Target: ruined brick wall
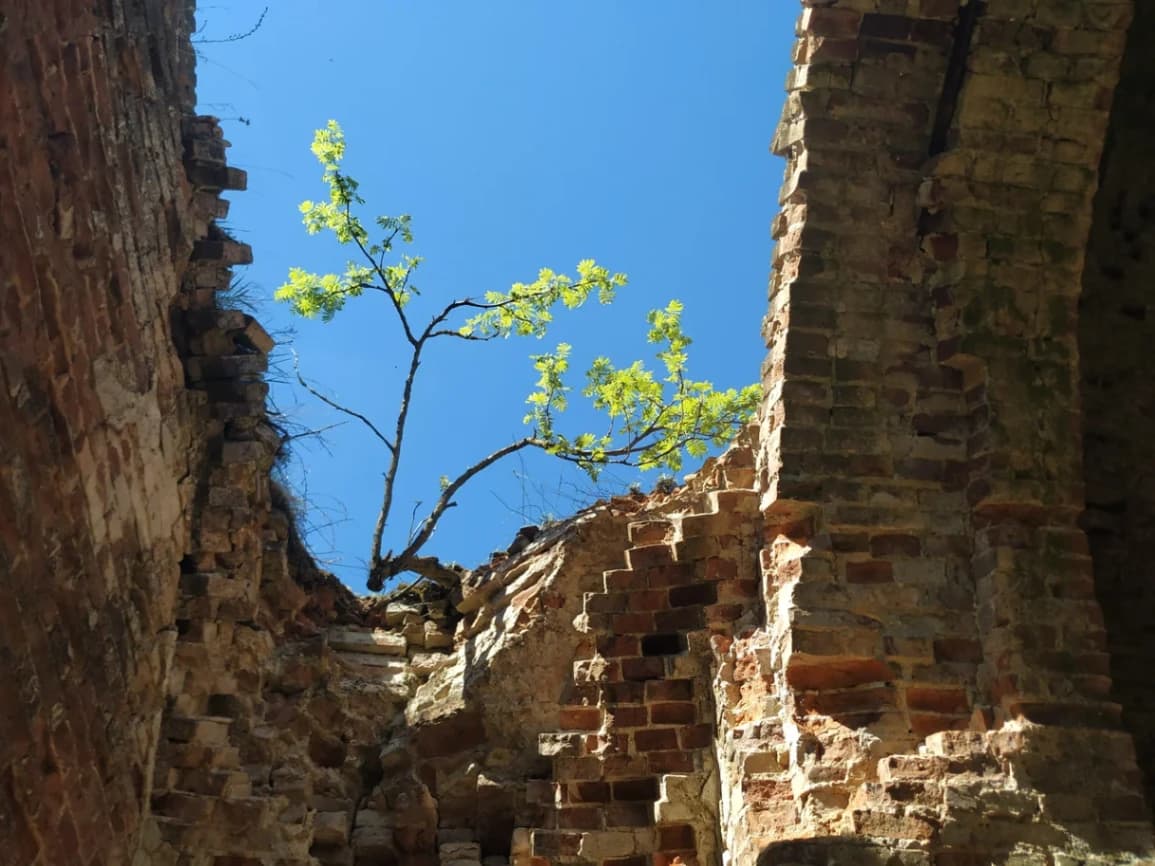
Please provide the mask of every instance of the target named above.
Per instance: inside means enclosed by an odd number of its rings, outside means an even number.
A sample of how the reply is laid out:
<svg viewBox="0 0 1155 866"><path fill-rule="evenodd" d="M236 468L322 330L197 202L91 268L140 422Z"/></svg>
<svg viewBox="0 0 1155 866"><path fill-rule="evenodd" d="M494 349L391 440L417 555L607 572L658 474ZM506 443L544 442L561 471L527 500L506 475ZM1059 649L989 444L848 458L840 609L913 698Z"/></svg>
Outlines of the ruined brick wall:
<svg viewBox="0 0 1155 866"><path fill-rule="evenodd" d="M1095 594L1087 538L1077 522L1083 508L1078 303L1098 165L1131 9L1129 3L835 1L803 11L787 107L775 144L788 161L766 332L770 351L761 478L769 524L769 622L738 658L736 684L749 691L767 680L779 702L754 729L769 754L760 793L728 831L741 857L773 838L860 837L850 862L874 862L899 845L965 860L1117 849L1139 862L1152 851L1131 739L1117 732L1121 711L1110 695L1106 628ZM1061 754L1096 754L1078 773L1049 768Z"/></svg>
<svg viewBox="0 0 1155 866"><path fill-rule="evenodd" d="M13 0L0 9L0 313L0 663L0 827L4 862L19 864L126 864L147 796L167 659L173 640L170 617L187 520L186 479L198 448L169 316L185 264L208 215L197 211L182 163L181 116L192 104L191 6L181 0L113 0L102 4Z"/></svg>
<svg viewBox="0 0 1155 866"><path fill-rule="evenodd" d="M1140 8L1115 90L1132 10L1128 0L839 0L803 4L785 114L774 145L787 159L767 324L766 403L760 426L673 496L620 500L597 507L511 558L474 571L457 598L380 606L355 599L312 565L268 476L281 442L265 406L268 336L250 316L218 308L214 298L249 252L209 221L225 213L219 190L244 185L213 119L192 117L188 9L172 0L115 0L95 10L62 2L4 10L0 19L0 201L0 364L0 662L0 862L153 866L705 866L709 864L1139 864L1155 858L1141 769L1152 770L1151 585L1150 392L1141 369L1149 326L1148 245L1153 204L1147 143L1152 12Z"/></svg>
<svg viewBox="0 0 1155 866"><path fill-rule="evenodd" d="M1114 698L1122 705L1124 724L1134 737L1145 777L1148 807L1155 807L1155 691L1152 687L1151 665L1155 655L1155 582L1152 578L1155 546L1155 391L1152 381L1150 354L1155 335L1155 169L1150 156L1155 133L1155 54L1150 50L1155 34L1155 6L1137 3L1112 112L1101 169L1101 187L1097 194L1079 309L1079 350L1081 358L1087 511L1083 522L1090 540L1097 594L1106 620Z"/></svg>

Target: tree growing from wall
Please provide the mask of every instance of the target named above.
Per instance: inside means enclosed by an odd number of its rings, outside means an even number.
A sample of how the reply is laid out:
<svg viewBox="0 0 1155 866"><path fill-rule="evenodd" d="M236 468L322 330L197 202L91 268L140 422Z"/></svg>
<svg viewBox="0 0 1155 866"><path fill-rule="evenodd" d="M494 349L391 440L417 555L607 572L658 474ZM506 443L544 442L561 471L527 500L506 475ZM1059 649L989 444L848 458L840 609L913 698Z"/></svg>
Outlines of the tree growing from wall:
<svg viewBox="0 0 1155 866"><path fill-rule="evenodd" d="M571 345L560 343L551 351L530 355L539 379L527 399L526 435L500 446L453 476L442 476L440 493L401 551L382 551L384 534L394 510L395 493L421 362L434 344L449 340L481 343L513 337L544 338L556 313L581 307L592 298L607 305L628 279L587 259L577 263L576 277L542 268L533 282L513 284L509 290L436 302L420 317L414 309L420 293L413 279L423 259L399 251L399 246L413 244L410 216L378 216L368 223L359 215L364 204L357 181L341 168L346 143L340 126L334 120L316 133L311 149L321 165L329 199L303 202L300 207L308 234L329 233L352 253L342 272L316 274L294 266L275 296L300 316L330 321L352 298L377 294L408 347L408 363L396 384L399 393L385 431L367 414L341 405L299 381L326 404L361 421L384 446L386 458L382 499L371 541L369 588L377 592L393 576L409 571L447 587L457 584L462 573L422 553L460 489L490 465L525 449L538 449L575 464L595 479L600 469L612 464L679 471L685 456L702 457L711 445L724 445L753 414L760 399L760 386L721 390L687 375L687 350L691 342L681 328L682 306L677 300L647 314L649 339L666 374L659 378L639 360L621 368L605 357L597 357L586 372L582 393L607 420L602 432L566 432L559 424L573 388L569 383Z"/></svg>

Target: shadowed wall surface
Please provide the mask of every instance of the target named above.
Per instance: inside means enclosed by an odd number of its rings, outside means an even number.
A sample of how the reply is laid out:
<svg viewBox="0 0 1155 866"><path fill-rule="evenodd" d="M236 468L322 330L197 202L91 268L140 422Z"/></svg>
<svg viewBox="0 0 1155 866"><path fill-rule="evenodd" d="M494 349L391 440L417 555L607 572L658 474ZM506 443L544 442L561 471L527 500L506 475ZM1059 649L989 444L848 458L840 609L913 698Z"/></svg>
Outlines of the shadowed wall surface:
<svg viewBox="0 0 1155 866"><path fill-rule="evenodd" d="M1155 582L1152 578L1155 546L1155 388L1152 383L1150 354L1155 331L1155 172L1150 156L1155 128L1155 54L1149 49L1155 36L1155 7L1137 3L1105 146L1080 302L1080 351L1082 366L1087 512L1084 518L1094 562L1096 592L1106 619L1115 699L1122 704L1124 724L1134 737L1145 779L1148 805L1155 805L1155 691L1152 687L1152 663L1155 658Z"/></svg>

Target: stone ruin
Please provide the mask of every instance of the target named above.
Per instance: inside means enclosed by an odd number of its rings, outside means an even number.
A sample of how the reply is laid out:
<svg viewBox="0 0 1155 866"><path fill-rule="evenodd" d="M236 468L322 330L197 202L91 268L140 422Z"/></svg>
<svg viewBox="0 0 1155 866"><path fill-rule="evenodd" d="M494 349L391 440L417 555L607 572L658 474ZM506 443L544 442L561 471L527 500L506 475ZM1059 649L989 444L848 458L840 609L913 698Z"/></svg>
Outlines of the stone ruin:
<svg viewBox="0 0 1155 866"><path fill-rule="evenodd" d="M458 596L388 603L356 598L309 560L269 471L281 441L265 410L268 334L247 314L218 308L216 295L251 252L221 230L222 190L244 188L214 119L193 116L192 10L184 0L8 0L0 14L0 848L4 866L657 866L1062 866L1155 863L1152 823L1155 790L1155 392L1147 369L1155 331L1155 4L1115 0L803 0L785 111L772 148L786 158L766 321L765 404L756 424L677 492L606 501L473 574Z"/></svg>

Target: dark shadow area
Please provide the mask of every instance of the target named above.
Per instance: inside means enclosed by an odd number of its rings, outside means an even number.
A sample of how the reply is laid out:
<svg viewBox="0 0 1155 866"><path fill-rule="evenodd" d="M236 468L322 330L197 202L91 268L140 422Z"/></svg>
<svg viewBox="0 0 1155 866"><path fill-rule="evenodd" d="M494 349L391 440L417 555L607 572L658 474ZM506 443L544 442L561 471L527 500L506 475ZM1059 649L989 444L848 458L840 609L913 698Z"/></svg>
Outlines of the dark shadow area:
<svg viewBox="0 0 1155 866"><path fill-rule="evenodd" d="M1081 359L1087 509L1083 519L1093 560L1095 589L1106 620L1110 668L1104 656L1088 654L1079 672L1087 683L1109 672L1113 682L1113 699L1123 705L1123 724L1134 735L1140 766L1145 774L1148 807L1155 801L1155 697L1150 668L1155 655L1155 396L1150 355L1155 341L1155 162L1151 157L1155 128L1155 5L1138 2L1111 114L1086 260L1080 309L1079 348Z"/></svg>
<svg viewBox="0 0 1155 866"><path fill-rule="evenodd" d="M919 864L940 864L954 866L1001 866L1009 861L1010 854L969 849L941 848L926 852L910 849L900 842L881 844L857 837L842 836L784 841L772 844L759 853L755 866L915 866Z"/></svg>

